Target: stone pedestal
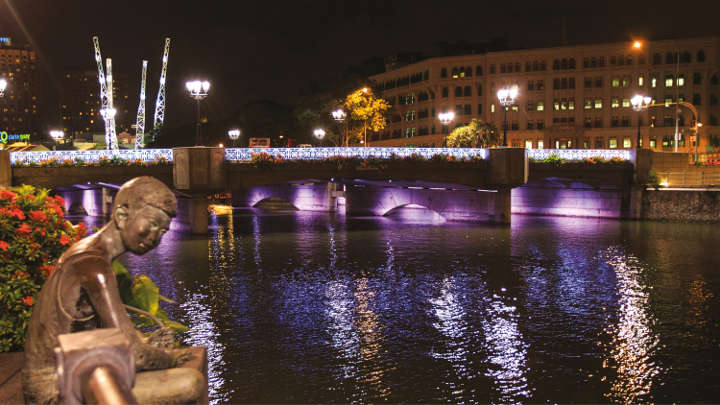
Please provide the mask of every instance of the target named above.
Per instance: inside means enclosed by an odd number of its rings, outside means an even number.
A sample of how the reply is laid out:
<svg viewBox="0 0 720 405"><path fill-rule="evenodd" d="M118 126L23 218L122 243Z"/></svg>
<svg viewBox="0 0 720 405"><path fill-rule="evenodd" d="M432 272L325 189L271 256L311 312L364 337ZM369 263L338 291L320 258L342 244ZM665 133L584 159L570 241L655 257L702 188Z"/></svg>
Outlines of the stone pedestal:
<svg viewBox="0 0 720 405"><path fill-rule="evenodd" d="M208 201L206 196L226 189L226 179L224 167L225 148L209 147L187 147L173 149L173 184L176 189L188 195L187 218L192 232L202 234L208 231Z"/></svg>
<svg viewBox="0 0 720 405"><path fill-rule="evenodd" d="M527 183L529 170L528 160L526 156L524 148L500 148L496 149L489 149L488 172L486 187L518 186Z"/></svg>

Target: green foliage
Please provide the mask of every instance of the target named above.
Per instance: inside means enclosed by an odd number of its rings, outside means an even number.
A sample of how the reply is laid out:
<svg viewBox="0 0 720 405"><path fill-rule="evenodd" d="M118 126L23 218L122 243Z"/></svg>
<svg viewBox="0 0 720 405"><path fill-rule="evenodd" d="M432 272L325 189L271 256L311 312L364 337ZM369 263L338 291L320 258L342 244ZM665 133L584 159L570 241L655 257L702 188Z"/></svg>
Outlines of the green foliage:
<svg viewBox="0 0 720 405"><path fill-rule="evenodd" d="M64 202L62 198L49 196L47 190L24 186L7 189L0 187L0 352L4 352L21 349L25 339L25 334L34 303L34 297L50 274L54 271L54 263L60 255L76 241L85 236L86 230L82 223L75 227L65 219L63 210Z"/></svg>
<svg viewBox="0 0 720 405"><path fill-rule="evenodd" d="M473 119L468 125L455 128L451 134L446 139L446 143L448 147L478 148L484 148L496 144L498 140L498 131L494 124L486 122L477 119Z"/></svg>
<svg viewBox="0 0 720 405"><path fill-rule="evenodd" d="M648 184L655 187L659 187L660 181L659 177L656 171L652 169L650 169L648 173L647 181L647 185Z"/></svg>
<svg viewBox="0 0 720 405"><path fill-rule="evenodd" d="M563 158L562 158L555 154L550 154L550 155L543 159L543 163L545 163L553 165L560 165L565 163L567 161Z"/></svg>
<svg viewBox="0 0 720 405"><path fill-rule="evenodd" d="M161 295L157 286L148 276L142 275L134 278L125 267L119 261L114 261L112 267L115 274L120 294L124 304L128 305L146 312L159 319L164 325L173 329L177 332L183 332L188 330L187 327L177 322L170 320L168 315L159 305L159 301L164 301L174 303L173 301ZM128 313L136 326L140 328L156 326L155 322L152 318L140 313L132 312Z"/></svg>

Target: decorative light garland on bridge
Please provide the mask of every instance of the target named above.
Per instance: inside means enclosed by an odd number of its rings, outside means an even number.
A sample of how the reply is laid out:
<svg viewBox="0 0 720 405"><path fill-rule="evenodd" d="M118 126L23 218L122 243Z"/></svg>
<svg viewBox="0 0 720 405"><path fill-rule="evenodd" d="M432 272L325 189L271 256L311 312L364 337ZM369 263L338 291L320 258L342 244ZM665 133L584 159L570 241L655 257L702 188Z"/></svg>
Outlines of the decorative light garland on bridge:
<svg viewBox="0 0 720 405"><path fill-rule="evenodd" d="M389 158L394 155L403 158L416 154L429 159L436 155L447 155L459 159L479 158L488 159L488 149L480 148L441 148L361 147L328 147L326 148L225 148L225 161L251 161L253 154L264 153L287 160L307 160L322 159L336 156L362 158ZM86 162L96 163L102 158L110 159L117 157L131 161L140 160L144 162L152 162L161 157L172 163L173 158L173 149L122 149L120 150L96 150L78 151L74 150L52 151L10 152L11 162L36 163L54 158L61 160L69 159L73 160L80 159ZM635 161L635 150L619 149L526 149L526 156L531 159L542 160L552 155L567 160L581 160L586 158L601 157L607 160L615 158L631 161Z"/></svg>
<svg viewBox="0 0 720 405"><path fill-rule="evenodd" d="M323 148L262 148L226 148L225 153L225 161L250 161L253 154L263 153L286 160L308 160L323 159L338 156L360 158L389 158L393 155L404 158L416 154L429 159L436 155L448 155L458 159L469 159L473 157L487 159L488 150L480 148L413 148L385 147L327 147Z"/></svg>
<svg viewBox="0 0 720 405"><path fill-rule="evenodd" d="M552 155L570 161L580 161L587 158L600 157L604 158L606 160L610 160L614 158L619 158L623 160L631 161L635 161L635 150L623 149L526 149L526 154L529 159L539 160L543 160Z"/></svg>
<svg viewBox="0 0 720 405"><path fill-rule="evenodd" d="M13 165L17 162L25 164L34 163L39 164L40 162L55 158L62 161L68 159L72 160L79 159L85 162L92 163L96 163L102 158L106 158L110 159L118 157L130 161L140 160L144 162L151 162L155 161L159 158L163 158L170 162L173 160L173 149L131 149L125 150L121 149L119 150L90 150L80 151L76 150L48 151L10 152L10 158Z"/></svg>

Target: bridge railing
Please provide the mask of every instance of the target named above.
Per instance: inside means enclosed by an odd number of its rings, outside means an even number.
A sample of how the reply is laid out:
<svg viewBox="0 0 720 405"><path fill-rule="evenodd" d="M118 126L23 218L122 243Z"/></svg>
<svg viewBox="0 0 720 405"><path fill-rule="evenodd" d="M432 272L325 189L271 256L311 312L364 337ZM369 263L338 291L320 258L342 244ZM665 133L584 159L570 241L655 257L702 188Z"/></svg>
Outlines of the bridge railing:
<svg viewBox="0 0 720 405"><path fill-rule="evenodd" d="M225 153L225 161L250 161L253 154L264 153L287 160L311 160L328 158L337 156L363 158L389 158L394 155L398 157L408 157L414 154L422 156L429 159L436 155L449 155L459 159L479 158L487 159L489 150L480 148L411 148L389 147L325 147L323 148L266 148L262 149L240 148L226 148Z"/></svg>
<svg viewBox="0 0 720 405"><path fill-rule="evenodd" d="M631 149L526 149L526 156L530 159L543 160L553 155L566 160L582 160L586 158L601 157L607 160L614 158L619 158L624 160L633 161L635 160L635 150Z"/></svg>
<svg viewBox="0 0 720 405"><path fill-rule="evenodd" d="M155 161L159 158L163 158L170 162L173 160L173 149L130 149L122 150L87 150L83 151L73 150L49 151L10 152L11 163L21 162L25 164L34 163L38 163L54 158L59 160L72 159L70 160L80 159L87 163L96 163L102 158L112 159L117 157L131 161L140 159L144 162L151 162Z"/></svg>

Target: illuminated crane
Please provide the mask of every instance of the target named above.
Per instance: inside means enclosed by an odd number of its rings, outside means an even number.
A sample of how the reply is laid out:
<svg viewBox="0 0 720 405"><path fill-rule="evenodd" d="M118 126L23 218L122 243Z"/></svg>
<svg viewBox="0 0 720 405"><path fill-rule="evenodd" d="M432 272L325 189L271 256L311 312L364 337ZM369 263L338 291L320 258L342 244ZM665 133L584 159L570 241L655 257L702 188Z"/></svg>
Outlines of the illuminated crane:
<svg viewBox="0 0 720 405"><path fill-rule="evenodd" d="M168 60L170 43L170 38L165 38L164 50L163 53L161 75L160 74L159 86L155 108L153 129L158 130L163 125L165 112L165 86ZM156 133L155 131L153 137L154 137Z"/></svg>
<svg viewBox="0 0 720 405"><path fill-rule="evenodd" d="M117 139L115 131L115 120L114 122L115 111L112 105L112 80L111 63L110 59L107 60L108 66L108 77L106 78L103 68L98 36L93 36L94 54L98 69L98 79L100 86L100 98L101 108L100 112L105 122L105 134L106 148L111 149L117 149ZM110 93L108 93L108 79L110 84Z"/></svg>
<svg viewBox="0 0 720 405"><path fill-rule="evenodd" d="M141 82L140 93L140 98L138 108L136 126L135 149L143 148L144 144L145 114L145 101L146 97L145 95L146 81L147 67L148 61L143 59L142 64Z"/></svg>

